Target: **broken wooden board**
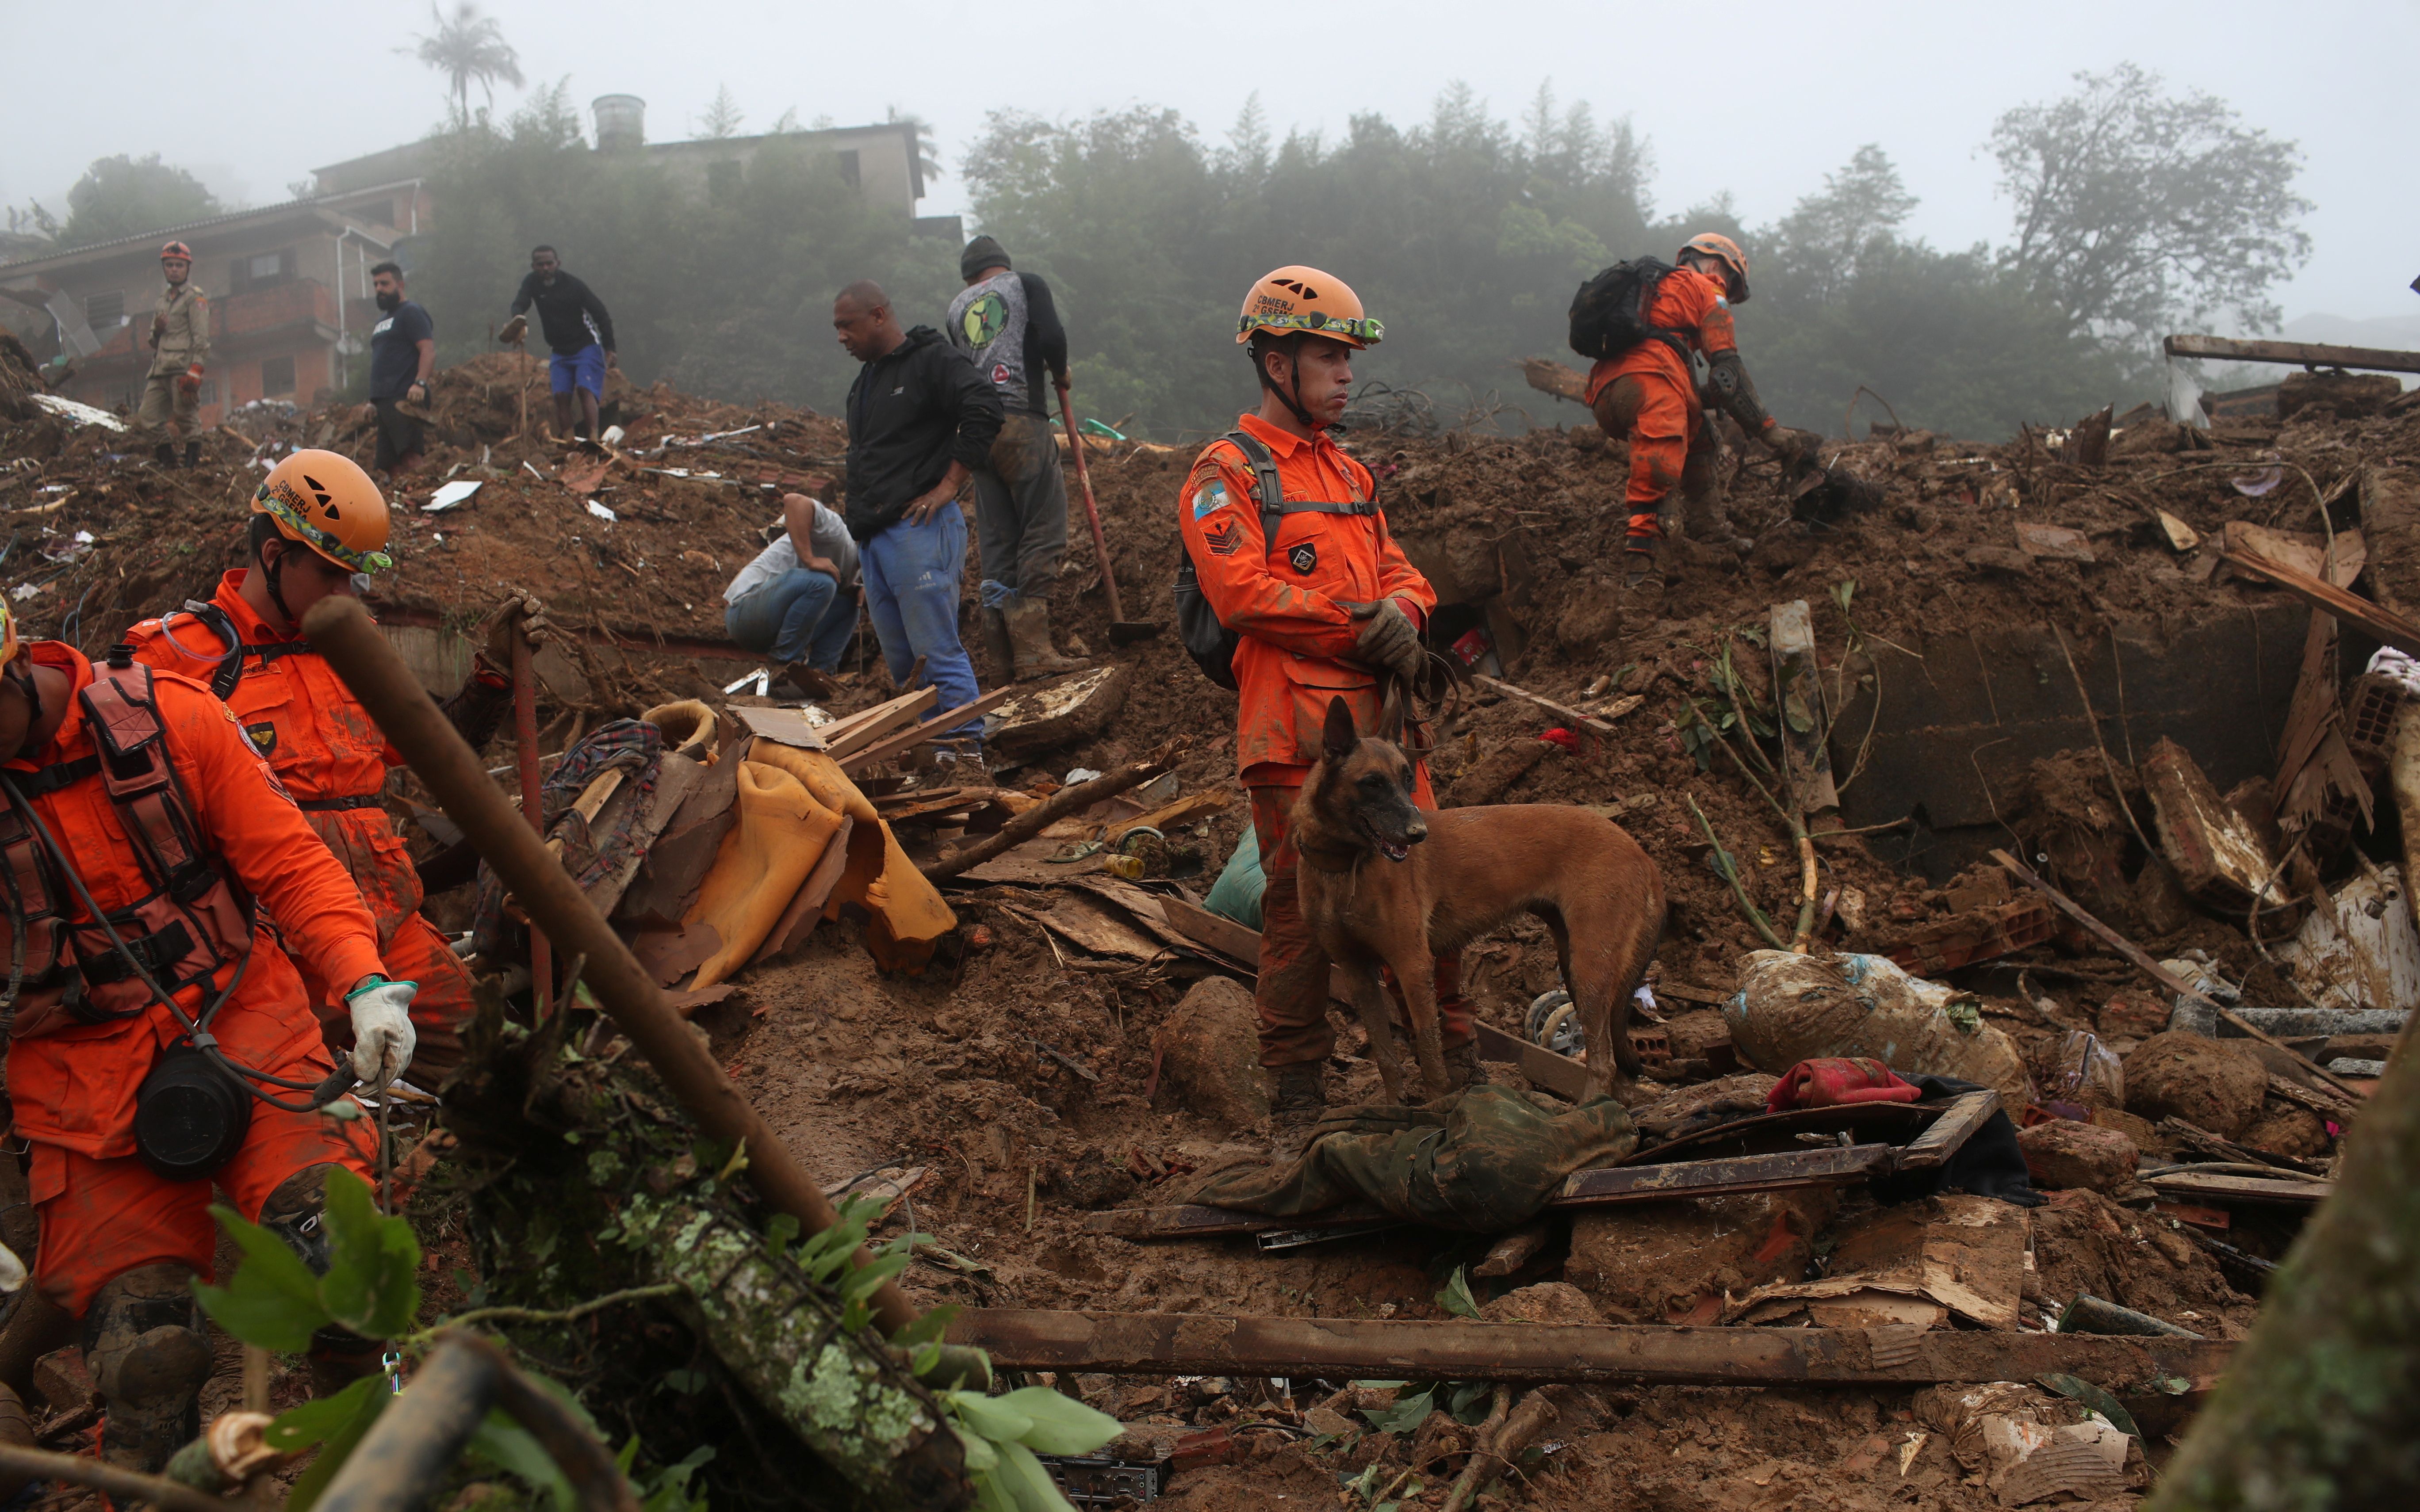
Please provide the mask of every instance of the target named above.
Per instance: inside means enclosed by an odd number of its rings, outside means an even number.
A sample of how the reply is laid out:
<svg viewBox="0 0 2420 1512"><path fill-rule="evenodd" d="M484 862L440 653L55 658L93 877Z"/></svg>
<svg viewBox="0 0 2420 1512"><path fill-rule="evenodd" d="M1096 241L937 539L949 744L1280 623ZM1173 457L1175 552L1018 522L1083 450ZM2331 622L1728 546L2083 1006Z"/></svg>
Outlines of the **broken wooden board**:
<svg viewBox="0 0 2420 1512"><path fill-rule="evenodd" d="M1101 667L1032 689L1015 689L1016 696L999 706L985 718L985 743L1000 765L1014 764L1040 752L1097 735L1123 707L1132 678L1132 665L1121 662Z"/></svg>
<svg viewBox="0 0 2420 1512"><path fill-rule="evenodd" d="M2371 639L2420 657L2420 627L2401 615L2312 575L2249 550L2224 550L2224 560L2288 592L2314 607L2365 631Z"/></svg>
<svg viewBox="0 0 2420 1512"><path fill-rule="evenodd" d="M925 743L948 737L952 732L979 717L1010 700L1016 690L1011 687L997 689L971 702L937 715L913 728L896 731L870 743L858 744L838 758L845 773L854 777L872 771L876 766L905 755Z"/></svg>
<svg viewBox="0 0 2420 1512"><path fill-rule="evenodd" d="M1101 839L1111 846L1133 829L1147 828L1162 832L1207 813L1224 810L1233 800L1233 795L1230 788L1215 787L1195 792L1129 819L1113 822L1102 832Z"/></svg>
<svg viewBox="0 0 2420 1512"><path fill-rule="evenodd" d="M2350 529L2335 532L2333 538L2318 532L2283 532L2239 519L2226 522L2220 534L2223 551L2248 552L2300 571L2341 589L2349 589L2367 563L2367 549L2362 532Z"/></svg>
<svg viewBox="0 0 2420 1512"><path fill-rule="evenodd" d="M2243 1203L2314 1208L2335 1189L2333 1180L2273 1180L2202 1172L2184 1171L2147 1178L2147 1183L2164 1196L2208 1203Z"/></svg>
<svg viewBox="0 0 2420 1512"><path fill-rule="evenodd" d="M1566 1179L1559 1196L1547 1205L1559 1209L1743 1194L1799 1187L1854 1184L1891 1173L1894 1148L1885 1144L1820 1147L1803 1150L1711 1160L1687 1160L1578 1172Z"/></svg>
<svg viewBox="0 0 2420 1512"><path fill-rule="evenodd" d="M2019 549L2030 558L2071 561L2084 563L2095 563L2097 558L2085 532L2065 527L2029 521L2017 521L2014 527Z"/></svg>
<svg viewBox="0 0 2420 1512"><path fill-rule="evenodd" d="M2153 746L2142 764L2143 781L2152 803L2164 851L2186 893L2211 907L2240 913L2257 903L2265 912L2292 904L2278 879L2279 871L2255 827L2224 800L2198 764L2175 742L2164 737Z"/></svg>
<svg viewBox="0 0 2420 1512"><path fill-rule="evenodd" d="M1887 1327L1869 1329L1718 1328L1392 1320L973 1308L952 1320L948 1341L985 1348L1000 1368L1126 1375L1473 1380L1637 1384L1900 1386L2037 1378L2055 1371L2118 1390L2177 1378L2204 1388L2226 1370L2235 1348L2229 1341L2115 1335L2070 1335Z"/></svg>
<svg viewBox="0 0 2420 1512"><path fill-rule="evenodd" d="M1724 1322L1758 1324L1809 1319L1821 1327L1854 1319L1862 1308L1898 1309L1906 1301L1935 1307L1986 1329L2015 1329L2024 1283L2029 1230L2029 1210L1993 1198L1949 1193L1877 1210L1838 1226L1824 1276L1807 1281L1776 1283L1748 1292L1724 1312ZM1922 1321L1911 1313L1896 1320Z"/></svg>
<svg viewBox="0 0 2420 1512"><path fill-rule="evenodd" d="M1795 810L1804 817L1838 811L1838 799L1831 769L1827 737L1830 721L1818 668L1817 645L1807 601L1796 598L1770 609L1770 650L1776 692L1782 715L1780 730L1787 779Z"/></svg>
<svg viewBox="0 0 2420 1512"><path fill-rule="evenodd" d="M900 695L866 710L835 718L830 724L817 728L823 741L822 750L839 762L918 718L938 705L939 690L930 685Z"/></svg>
<svg viewBox="0 0 2420 1512"><path fill-rule="evenodd" d="M1583 1097L1588 1069L1584 1063L1513 1036L1482 1022L1473 1022L1478 1051L1481 1060L1512 1063L1534 1087L1576 1103Z"/></svg>

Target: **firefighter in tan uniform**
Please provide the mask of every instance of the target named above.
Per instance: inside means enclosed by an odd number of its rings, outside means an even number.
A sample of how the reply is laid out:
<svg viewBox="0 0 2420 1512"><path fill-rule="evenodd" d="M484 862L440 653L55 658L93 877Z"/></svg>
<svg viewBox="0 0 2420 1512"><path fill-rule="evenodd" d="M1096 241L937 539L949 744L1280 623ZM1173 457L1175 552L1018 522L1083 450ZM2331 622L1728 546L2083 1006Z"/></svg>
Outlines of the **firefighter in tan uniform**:
<svg viewBox="0 0 2420 1512"><path fill-rule="evenodd" d="M197 423L198 395L209 347L209 312L206 295L189 280L194 254L186 242L169 241L162 250L161 262L166 283L152 318L148 341L154 354L136 417L138 436L154 440L157 464L164 468L177 465L174 439L185 440L184 465L189 468L198 463L199 443L194 434Z"/></svg>

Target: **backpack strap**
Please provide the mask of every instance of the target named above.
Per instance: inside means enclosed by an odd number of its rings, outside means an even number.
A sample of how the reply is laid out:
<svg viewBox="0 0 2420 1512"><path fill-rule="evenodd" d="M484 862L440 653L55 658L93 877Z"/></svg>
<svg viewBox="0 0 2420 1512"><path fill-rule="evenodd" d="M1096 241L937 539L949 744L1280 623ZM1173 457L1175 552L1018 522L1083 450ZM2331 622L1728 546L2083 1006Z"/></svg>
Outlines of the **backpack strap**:
<svg viewBox="0 0 2420 1512"><path fill-rule="evenodd" d="M1317 513L1345 516L1374 516L1380 512L1375 499L1342 501L1288 501L1283 498L1282 487L1274 455L1264 442L1240 428L1228 433L1221 439L1234 446L1255 471L1257 494L1264 537L1264 549L1275 551L1279 525L1287 514Z"/></svg>
<svg viewBox="0 0 2420 1512"><path fill-rule="evenodd" d="M244 674L248 658L256 657L263 666L285 656L312 654L307 641L243 642L231 615L217 603L188 599L183 610L200 623L220 640L224 655L208 686L223 702L231 698ZM164 616L161 627L177 649L184 651L166 628Z"/></svg>

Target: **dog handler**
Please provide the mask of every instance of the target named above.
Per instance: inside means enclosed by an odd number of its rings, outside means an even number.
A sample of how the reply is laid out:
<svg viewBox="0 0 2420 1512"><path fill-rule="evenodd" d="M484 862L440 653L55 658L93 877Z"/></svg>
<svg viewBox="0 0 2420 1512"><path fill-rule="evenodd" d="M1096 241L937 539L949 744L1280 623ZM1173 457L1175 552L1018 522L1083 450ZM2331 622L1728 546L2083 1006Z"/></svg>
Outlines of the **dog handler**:
<svg viewBox="0 0 2420 1512"><path fill-rule="evenodd" d="M351 883L222 703L195 683L134 663L119 649L101 667L60 640L22 642L3 603L0 607L0 847L12 881L5 898L17 960L8 985L6 1085L17 1134L30 1144L28 1180L41 1232L34 1284L82 1326L85 1357L105 1406L101 1457L123 1467L156 1473L197 1430L197 1400L214 1356L188 1282L211 1271L218 1235L209 1211L215 1185L240 1211L277 1230L310 1261L330 1168L368 1176L368 1135L311 1109L311 1088L331 1071L320 1021L350 1021L352 1071L380 1088L410 1064L415 1041L408 1013L415 984L383 977L376 928ZM335 989L316 1003L257 912L256 898ZM374 1365L377 1346L347 1335L314 1341L322 1350Z"/></svg>
<svg viewBox="0 0 2420 1512"><path fill-rule="evenodd" d="M1326 1107L1323 1064L1335 1046L1327 1015L1329 963L1299 913L1295 849L1288 833L1288 814L1320 752L1328 701L1343 697L1361 730L1376 729L1382 702L1381 672L1415 678L1426 658L1419 635L1437 595L1389 534L1370 471L1340 449L1327 431L1342 416L1352 388L1351 355L1379 342L1383 331L1346 285L1317 270L1294 265L1269 272L1247 293L1237 328L1261 386L1260 408L1201 453L1179 496L1179 524L1204 598L1238 641L1231 663L1240 699L1236 750L1266 877L1256 995L1262 1065L1273 1073L1273 1119L1281 1145L1305 1133ZM1440 959L1436 982L1441 1031L1454 1080L1467 1083L1477 1069L1469 1011L1460 993L1458 958ZM1264 534L1258 470L1272 467L1284 502L1274 540ZM1416 765L1415 801L1425 810L1436 807L1425 769Z"/></svg>

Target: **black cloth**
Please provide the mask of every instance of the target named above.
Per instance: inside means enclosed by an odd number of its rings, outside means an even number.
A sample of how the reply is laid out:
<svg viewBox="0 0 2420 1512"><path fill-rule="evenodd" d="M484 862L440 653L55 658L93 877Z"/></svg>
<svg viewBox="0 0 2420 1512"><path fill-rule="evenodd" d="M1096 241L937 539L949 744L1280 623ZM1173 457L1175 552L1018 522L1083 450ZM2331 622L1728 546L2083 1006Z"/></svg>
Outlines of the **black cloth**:
<svg viewBox="0 0 2420 1512"><path fill-rule="evenodd" d="M558 269L551 285L543 282L535 270L525 275L508 313L520 316L535 303L544 336L552 353L573 355L592 345L600 345L608 353L617 351L611 317L600 299L579 278Z"/></svg>
<svg viewBox="0 0 2420 1512"><path fill-rule="evenodd" d="M1023 286L1027 303L1027 325L1023 347L1024 370L1028 378L1026 412L1047 417L1049 387L1065 378L1068 358L1068 340L1047 283L1038 275L1021 272L1016 275Z"/></svg>
<svg viewBox="0 0 2420 1512"><path fill-rule="evenodd" d="M374 400L404 398L419 374L418 342L434 339L433 322L423 307L408 300L384 316L372 328L369 397Z"/></svg>
<svg viewBox="0 0 2420 1512"><path fill-rule="evenodd" d="M1869 1183L1872 1195L1880 1203L1898 1203L1952 1189L2031 1208L2047 1200L2032 1189L2014 1122L2005 1110L1995 1112L1941 1167L1885 1177ZM1919 1088L1926 1102L1940 1101L1986 1089L1980 1085L1955 1078L1926 1074L1904 1074L1900 1078Z"/></svg>
<svg viewBox="0 0 2420 1512"><path fill-rule="evenodd" d="M1007 268L1011 266L1010 259L999 240L987 235L979 235L969 242L962 252L959 267L962 279L971 280L979 273L993 268Z"/></svg>
<svg viewBox="0 0 2420 1512"><path fill-rule="evenodd" d="M862 366L848 393L845 517L853 538L865 543L897 521L912 501L939 485L954 460L971 471L985 466L1005 414L997 392L967 357L928 326L910 329L899 347Z"/></svg>
<svg viewBox="0 0 2420 1512"><path fill-rule="evenodd" d="M372 400L376 412L376 447L372 471L390 473L403 458L419 456L425 450L421 422L400 411L398 398L381 397Z"/></svg>

